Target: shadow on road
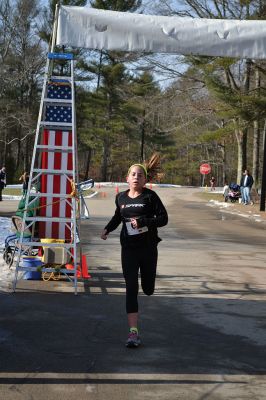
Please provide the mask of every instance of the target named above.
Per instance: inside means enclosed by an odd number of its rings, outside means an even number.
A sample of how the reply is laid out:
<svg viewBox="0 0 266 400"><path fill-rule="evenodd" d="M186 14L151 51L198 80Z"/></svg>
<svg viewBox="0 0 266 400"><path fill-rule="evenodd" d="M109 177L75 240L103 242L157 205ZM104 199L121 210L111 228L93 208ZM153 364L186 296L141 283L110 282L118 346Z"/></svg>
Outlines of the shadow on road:
<svg viewBox="0 0 266 400"><path fill-rule="evenodd" d="M78 375L87 374L118 374L117 378L99 377L92 378L91 382L120 384L171 383L185 383L182 379L170 378L175 374L203 374L258 375L266 373L266 348L239 334L229 334L221 329L216 329L217 317L225 326L229 325L232 332L239 332L239 324L245 326L245 321L256 317L265 329L265 301L254 301L203 297L203 291L193 293L193 297L175 296L182 293L167 287L158 288L157 295L152 297L140 296L140 307L143 313L140 322L143 344L139 349L131 351L123 346L127 330L124 311L124 286L122 274L97 272L94 276L94 280L85 284L85 292L77 296L70 293L55 293L48 288L44 293L29 290L12 294L0 293L1 309L1 321L0 336L1 350L0 383L5 384L28 383L63 383L74 384L88 382L88 378ZM70 374L66 377L34 376L38 373ZM154 374L170 375L165 379L151 379ZM124 374L137 374L140 378L124 378L119 375ZM213 293L206 284L202 283L205 294ZM193 384L193 378L184 381ZM204 309L204 320L200 319ZM158 279L165 279L162 274ZM98 288L98 293L92 292Z"/></svg>

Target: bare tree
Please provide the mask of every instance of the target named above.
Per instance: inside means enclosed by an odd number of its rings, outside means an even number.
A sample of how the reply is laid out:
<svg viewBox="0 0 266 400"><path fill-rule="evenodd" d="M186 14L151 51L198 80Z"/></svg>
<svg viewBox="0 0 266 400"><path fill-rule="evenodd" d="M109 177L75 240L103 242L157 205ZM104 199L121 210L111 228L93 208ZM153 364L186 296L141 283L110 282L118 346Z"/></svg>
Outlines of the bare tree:
<svg viewBox="0 0 266 400"><path fill-rule="evenodd" d="M4 151L0 156L4 162L9 165L9 178L20 168L28 169L32 144L32 138L36 122L36 116L39 104L40 84L41 75L43 71L44 63L44 50L38 36L37 23L40 8L38 0L18 0L13 2L6 0L0 6L0 109L1 113L0 122L0 138L1 142L4 146Z"/></svg>

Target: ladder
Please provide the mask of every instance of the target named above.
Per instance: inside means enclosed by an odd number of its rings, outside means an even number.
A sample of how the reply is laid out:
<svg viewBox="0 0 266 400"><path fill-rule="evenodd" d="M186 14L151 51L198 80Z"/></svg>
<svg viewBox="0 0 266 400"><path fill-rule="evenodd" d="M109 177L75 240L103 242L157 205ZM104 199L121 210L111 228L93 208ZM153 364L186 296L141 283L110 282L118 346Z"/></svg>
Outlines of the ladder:
<svg viewBox="0 0 266 400"><path fill-rule="evenodd" d="M56 53L52 52L48 54L40 106L34 145L29 181L18 244L18 252L12 291L16 290L19 272L36 271L35 267L23 265L23 255L29 254L29 249L37 249L38 253L48 247L52 252L54 247L59 248L71 259L74 269L70 270L64 267L60 268L60 273L65 274L67 278L74 283L74 291L77 295L77 283L78 249L81 257L81 250L79 236L80 227L79 194L76 189L78 184L77 145L74 85L74 58L72 53ZM40 269L44 272L53 272L54 268L48 266ZM24 242L25 233L30 231L31 235L30 241ZM33 215L29 216L29 209L33 209Z"/></svg>

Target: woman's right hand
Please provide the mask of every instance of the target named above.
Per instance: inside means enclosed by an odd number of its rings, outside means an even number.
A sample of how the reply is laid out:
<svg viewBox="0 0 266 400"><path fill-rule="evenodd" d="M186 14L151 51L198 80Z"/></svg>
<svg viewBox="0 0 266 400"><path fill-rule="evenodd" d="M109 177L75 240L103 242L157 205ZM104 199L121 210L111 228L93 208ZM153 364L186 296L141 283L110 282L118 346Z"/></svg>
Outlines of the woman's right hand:
<svg viewBox="0 0 266 400"><path fill-rule="evenodd" d="M106 240L108 236L108 233L106 229L104 229L101 235L101 239Z"/></svg>

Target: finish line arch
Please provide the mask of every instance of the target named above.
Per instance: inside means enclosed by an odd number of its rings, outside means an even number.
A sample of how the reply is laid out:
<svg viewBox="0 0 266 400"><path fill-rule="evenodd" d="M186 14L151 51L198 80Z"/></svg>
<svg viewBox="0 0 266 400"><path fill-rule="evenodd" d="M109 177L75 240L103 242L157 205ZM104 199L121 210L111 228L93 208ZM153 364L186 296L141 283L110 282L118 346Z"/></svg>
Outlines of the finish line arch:
<svg viewBox="0 0 266 400"><path fill-rule="evenodd" d="M101 10L88 7L62 6L57 5L56 9L52 43L52 51L56 45L91 49L124 51L129 52L144 52L167 53L185 55L214 56L224 57L258 59L266 59L266 20L238 20L206 19L186 17L169 17ZM263 161L260 211L265 211L266 173L266 134L265 136Z"/></svg>

